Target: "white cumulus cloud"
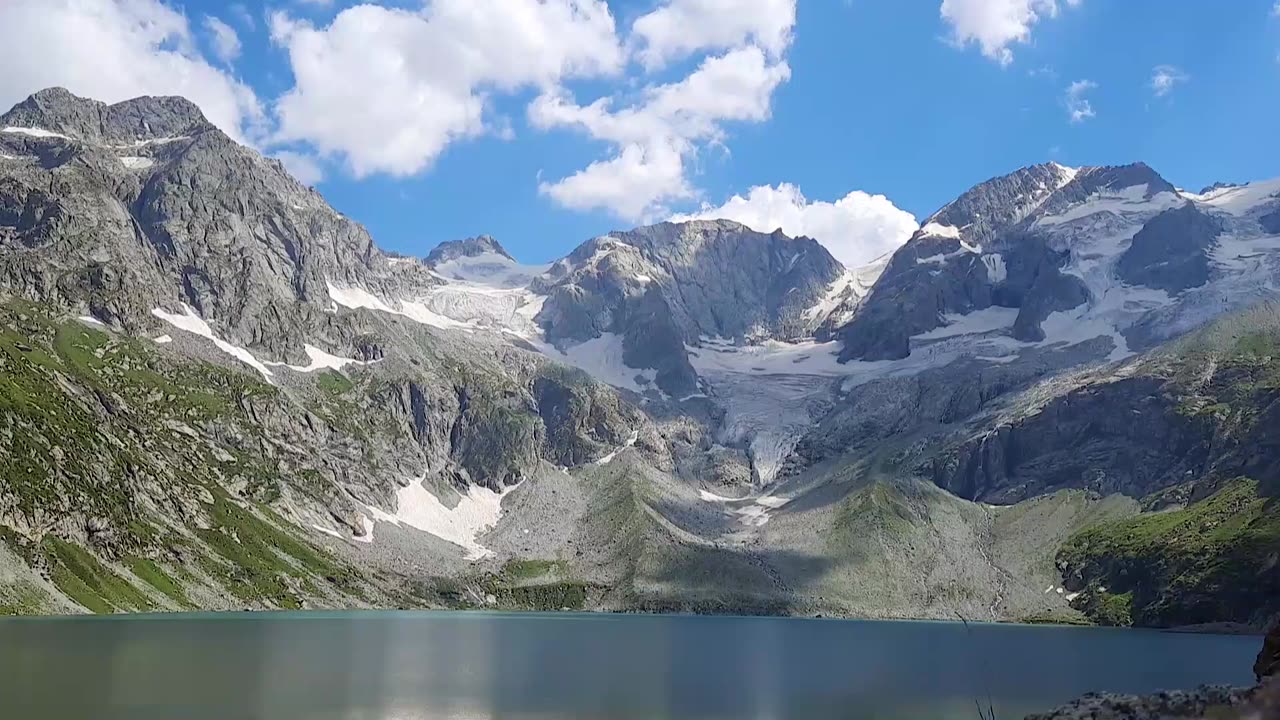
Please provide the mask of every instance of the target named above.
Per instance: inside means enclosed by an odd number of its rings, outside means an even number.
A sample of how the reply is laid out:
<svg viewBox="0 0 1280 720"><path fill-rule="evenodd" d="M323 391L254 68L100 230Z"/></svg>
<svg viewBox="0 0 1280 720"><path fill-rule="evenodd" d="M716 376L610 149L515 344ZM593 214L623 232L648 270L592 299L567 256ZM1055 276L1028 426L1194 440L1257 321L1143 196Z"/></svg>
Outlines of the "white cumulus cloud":
<svg viewBox="0 0 1280 720"><path fill-rule="evenodd" d="M771 232L780 228L790 236L809 236L823 244L834 257L847 267L857 267L896 249L908 240L919 226L911 214L898 208L885 196L854 191L833 202L808 200L795 185L783 183L777 186L759 186L751 188L746 195L735 195L718 207L704 205L698 212L673 216L672 221L695 219L731 219L760 232Z"/></svg>
<svg viewBox="0 0 1280 720"><path fill-rule="evenodd" d="M215 54L224 64L229 64L239 56L241 51L241 42L235 30L225 22L215 17L206 15L203 21L206 30L209 34L211 43Z"/></svg>
<svg viewBox="0 0 1280 720"><path fill-rule="evenodd" d="M588 105L579 105L562 92L542 95L529 106L529 122L540 128L571 127L614 146L615 154L559 181L542 183L541 190L563 205L577 209L607 209L629 220L649 219L666 213L668 203L695 195L687 178L687 163L701 146L724 141L726 121L759 122L770 117L772 93L790 77L790 67L783 61L774 62L758 47L748 45L708 59L681 81L647 88L636 103L615 108L611 96L599 99Z"/></svg>
<svg viewBox="0 0 1280 720"><path fill-rule="evenodd" d="M252 89L208 62L196 49L188 18L157 0L3 0L0 4L0 104L5 109L40 89L60 85L79 95L113 103L143 95L181 95L196 103L211 122L236 139L245 139L263 119L263 111Z"/></svg>
<svg viewBox="0 0 1280 720"><path fill-rule="evenodd" d="M959 47L972 43L979 47L983 55L1005 67L1013 61L1013 53L1009 45L1029 42L1032 27L1043 18L1055 18L1059 12L1058 0L943 0L939 9L942 19L951 26L953 40ZM1082 0L1066 0L1066 5L1074 7Z"/></svg>
<svg viewBox="0 0 1280 720"><path fill-rule="evenodd" d="M327 27L317 27L279 12L272 16L272 39L287 50L296 85L276 102L279 125L277 140L310 142L324 154L342 156L357 177L379 172L403 176L422 171L453 141L485 133L486 94L535 87L548 88L567 78L619 72L624 60L611 13L603 0L436 0L415 11L361 5L341 11Z"/></svg>
<svg viewBox="0 0 1280 720"><path fill-rule="evenodd" d="M789 45L796 16L796 0L672 0L637 19L632 26L632 41L641 46L636 56L646 67L655 68L701 50L723 50L741 46L749 42L766 51L774 58L780 57Z"/></svg>
<svg viewBox="0 0 1280 720"><path fill-rule="evenodd" d="M1171 65L1159 65L1153 68L1150 86L1154 94L1158 97L1164 96L1171 92L1175 86L1189 80L1189 76L1178 68Z"/></svg>
<svg viewBox="0 0 1280 720"><path fill-rule="evenodd" d="M1089 80L1079 80L1071 83L1066 90L1064 102L1068 112L1068 116L1071 123L1079 123L1092 118L1096 115L1089 99L1085 97L1086 93L1096 88L1098 84Z"/></svg>

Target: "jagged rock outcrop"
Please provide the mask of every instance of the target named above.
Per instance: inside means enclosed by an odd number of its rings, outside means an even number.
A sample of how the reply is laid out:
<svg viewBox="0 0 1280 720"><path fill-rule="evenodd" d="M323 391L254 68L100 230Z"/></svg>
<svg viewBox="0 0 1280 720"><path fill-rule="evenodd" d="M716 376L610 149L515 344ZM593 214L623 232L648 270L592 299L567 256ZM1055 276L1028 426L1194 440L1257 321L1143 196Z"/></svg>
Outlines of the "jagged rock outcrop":
<svg viewBox="0 0 1280 720"><path fill-rule="evenodd" d="M621 336L623 351L635 367L657 369L657 385L672 395L692 392L694 379L683 344L696 345L702 337L720 337L738 340L798 339L814 329L814 316L805 312L817 304L844 270L818 242L808 238L790 238L780 232L761 234L729 220L661 224L605 236L586 242L533 283L533 290L549 295L537 319L552 342L588 340L609 333Z"/></svg>
<svg viewBox="0 0 1280 720"><path fill-rule="evenodd" d="M931 462L927 472L938 485L962 497L989 502L1010 503L1066 487L1143 497L1204 471L1209 462L1215 432L1211 417L1185 417L1178 412L1179 398L1166 390L1160 378L1127 378L1100 385L1086 385L1054 399L1027 417L1001 422Z"/></svg>
<svg viewBox="0 0 1280 720"><path fill-rule="evenodd" d="M1121 278L1128 283L1161 289L1174 294L1186 289L1203 285L1209 280L1210 265L1208 255L1223 227L1221 222L1188 203L1160 214L1147 223L1133 238L1129 247L1121 257L1117 266Z"/></svg>
<svg viewBox="0 0 1280 720"><path fill-rule="evenodd" d="M1030 167L987 181L971 189L927 219L921 227L893 257L872 292L849 323L836 334L844 345L840 359L898 359L909 355L909 337L939 326L944 313L965 313L995 305L995 287L1006 286L1004 303L1016 303L1041 265L1042 244L1030 252L1017 252L1013 258L997 254L1006 249L1024 250L1015 242L1001 242L1005 233L1018 226L1054 192L1073 181L1074 171L1052 163Z"/></svg>
<svg viewBox="0 0 1280 720"><path fill-rule="evenodd" d="M1149 696L1122 695L1107 693L1092 693L1048 713L1028 715L1026 720L1160 720L1206 718L1211 711L1215 713L1212 717L1229 717L1244 720L1254 717L1248 710L1252 692L1248 689L1225 686L1203 686L1194 690L1180 691L1165 691Z"/></svg>
<svg viewBox="0 0 1280 720"><path fill-rule="evenodd" d="M1275 622L1265 638L1264 642L1253 668L1255 675L1259 682L1269 677L1280 676L1280 622Z"/></svg>

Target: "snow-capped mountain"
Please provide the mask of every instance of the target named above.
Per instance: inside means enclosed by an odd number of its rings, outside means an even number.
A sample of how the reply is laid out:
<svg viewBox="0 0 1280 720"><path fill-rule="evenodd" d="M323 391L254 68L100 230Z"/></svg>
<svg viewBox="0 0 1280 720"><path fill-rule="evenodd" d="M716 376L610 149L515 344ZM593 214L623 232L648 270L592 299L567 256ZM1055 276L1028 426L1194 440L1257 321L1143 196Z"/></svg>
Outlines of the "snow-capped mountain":
<svg viewBox="0 0 1280 720"><path fill-rule="evenodd" d="M1030 346L1067 346L1103 337L1111 339L1107 356L1115 360L1185 331L1219 314L1275 293L1277 277L1273 215L1279 206L1276 181L1220 189L1203 196L1179 191L1145 165L1074 169L1051 164L1033 167L981 184L929 218L894 258L857 316L837 334L844 345L841 359L902 359L942 338L973 337L973 352L1005 359ZM1012 190L1015 201L993 201Z"/></svg>
<svg viewBox="0 0 1280 720"><path fill-rule="evenodd" d="M48 609L180 607L179 600L144 587L140 559L181 580L188 603L206 607L396 604L780 612L911 617L1080 618L1115 600L1102 584L1134 583L1135 622L1175 622L1201 611L1183 596L1148 602L1158 583L1070 541L1079 531L1174 506L1191 511L1220 492L1266 494L1239 479L1271 482L1279 451L1264 432L1277 407L1269 379L1280 327L1272 318L1280 268L1280 181L1180 190L1143 164L1090 168L1040 164L977 185L929 217L901 249L862 268L843 268L815 239L760 232L726 220L665 223L588 239L564 259L525 266L487 235L443 244L422 259L390 254L276 163L222 135L182 98L144 98L109 106L56 89L39 92L0 118L0 454L0 559L15 578ZM90 564L138 593L91 597L65 579ZM1256 623L1272 606L1244 592L1215 606L1213 618ZM1254 552L1229 567L1270 577Z"/></svg>

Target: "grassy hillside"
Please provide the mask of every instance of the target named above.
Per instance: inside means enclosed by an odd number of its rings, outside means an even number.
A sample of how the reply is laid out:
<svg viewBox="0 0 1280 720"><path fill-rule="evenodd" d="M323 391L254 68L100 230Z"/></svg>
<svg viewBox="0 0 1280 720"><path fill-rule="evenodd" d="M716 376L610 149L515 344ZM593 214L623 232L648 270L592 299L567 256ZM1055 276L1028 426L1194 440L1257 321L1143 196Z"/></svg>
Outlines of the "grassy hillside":
<svg viewBox="0 0 1280 720"><path fill-rule="evenodd" d="M1057 554L1069 577L1083 584L1083 594L1076 600L1078 607L1102 624L1118 625L1171 626L1226 621L1260 624L1280 610L1280 503L1275 498L1259 497L1257 481L1241 478L1230 481L1212 495L1180 509L1150 512L1090 528L1072 537Z"/></svg>
<svg viewBox="0 0 1280 720"><path fill-rule="evenodd" d="M1104 624L1167 626L1226 621L1263 625L1280 610L1280 432L1280 307L1266 303L1249 311L1223 319L1173 345L1153 358L1150 365L1171 377L1170 385L1179 398L1178 412L1213 419L1212 453L1202 468L1183 483L1143 499L1147 512L1087 529L1069 539L1057 556L1069 581L1082 591L1075 605Z"/></svg>
<svg viewBox="0 0 1280 720"><path fill-rule="evenodd" d="M11 551L0 573L0 613L62 611L78 608L97 613L243 606L293 608L316 603L360 604L382 594L366 574L311 544L298 528L271 510L270 502L281 497L282 484L306 485L306 476L270 465L258 450L265 443L250 416L280 402L278 390L246 374L166 355L144 340L115 336L74 320L55 320L38 307L19 300L0 305L0 539Z"/></svg>

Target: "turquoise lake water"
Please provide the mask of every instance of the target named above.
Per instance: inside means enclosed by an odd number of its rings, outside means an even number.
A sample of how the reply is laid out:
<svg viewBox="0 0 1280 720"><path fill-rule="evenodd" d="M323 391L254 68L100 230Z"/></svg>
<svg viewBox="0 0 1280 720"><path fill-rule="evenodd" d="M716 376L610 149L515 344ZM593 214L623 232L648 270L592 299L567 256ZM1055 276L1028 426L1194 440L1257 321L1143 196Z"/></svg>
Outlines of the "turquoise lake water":
<svg viewBox="0 0 1280 720"><path fill-rule="evenodd" d="M0 620L0 715L6 718L189 719L232 720L242 718L352 720L486 719L827 718L976 719L974 699L993 704L1001 720L1048 709L1090 690L1144 692L1209 683L1249 684L1260 638L1092 628L974 624L646 615L361 612L353 613L266 613Z"/></svg>

